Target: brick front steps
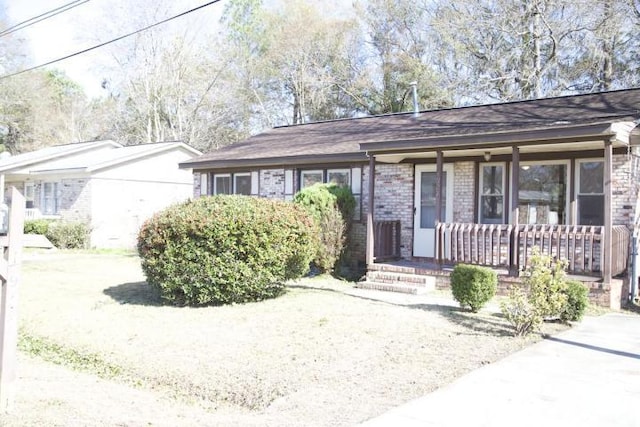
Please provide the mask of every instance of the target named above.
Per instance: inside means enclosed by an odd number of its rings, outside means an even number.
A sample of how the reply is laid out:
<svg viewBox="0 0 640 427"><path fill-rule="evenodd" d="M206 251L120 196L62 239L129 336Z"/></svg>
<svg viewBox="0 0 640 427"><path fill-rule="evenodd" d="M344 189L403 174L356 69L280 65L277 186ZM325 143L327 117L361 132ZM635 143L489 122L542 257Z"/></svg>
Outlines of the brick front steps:
<svg viewBox="0 0 640 427"><path fill-rule="evenodd" d="M436 289L436 277L428 274L416 274L415 268L411 267L398 266L385 264L374 264L369 267L364 280L355 285L359 288L415 294L422 294Z"/></svg>
<svg viewBox="0 0 640 427"><path fill-rule="evenodd" d="M421 294L436 290L450 290L450 273L452 269L447 267L441 270L434 265L408 262L401 262L394 263L382 263L369 265L365 279L356 284L357 288L414 294ZM572 279L581 281L589 290L589 298L592 304L603 307L618 310L626 303L625 296L628 289L628 279L614 279L610 285L604 285L598 278L582 276L569 276ZM499 270L497 295L507 295L510 288L521 283L521 278L507 276L506 271Z"/></svg>

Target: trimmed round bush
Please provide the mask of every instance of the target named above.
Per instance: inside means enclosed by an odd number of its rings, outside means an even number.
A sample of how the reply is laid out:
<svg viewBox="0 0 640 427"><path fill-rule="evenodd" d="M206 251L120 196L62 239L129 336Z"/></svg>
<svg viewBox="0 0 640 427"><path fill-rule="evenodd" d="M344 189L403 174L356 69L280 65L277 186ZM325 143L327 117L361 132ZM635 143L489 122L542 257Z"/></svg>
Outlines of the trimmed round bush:
<svg viewBox="0 0 640 427"><path fill-rule="evenodd" d="M459 302L461 306L469 308L472 312L476 312L494 296L497 288L497 274L492 270L487 268L462 264L458 264L454 268L450 276L452 293L455 300Z"/></svg>
<svg viewBox="0 0 640 427"><path fill-rule="evenodd" d="M346 246L349 227L355 208L355 199L349 188L332 184L316 184L299 191L294 197L294 202L304 207L314 219L319 228L316 243L316 249L313 262L318 269L324 272L330 272L334 270Z"/></svg>
<svg viewBox="0 0 640 427"><path fill-rule="evenodd" d="M566 294L566 302L560 314L560 319L563 321L577 321L581 320L588 305L588 290L585 285L578 281L572 280L568 280L566 283L566 287L563 292Z"/></svg>
<svg viewBox="0 0 640 427"><path fill-rule="evenodd" d="M241 303L273 298L283 293L285 281L303 276L308 270L314 248L315 224L304 209L290 202L243 196L221 195L201 198L172 206L158 213L143 224L138 236L138 251L148 283L158 289L163 299L177 305L198 305Z"/></svg>
<svg viewBox="0 0 640 427"><path fill-rule="evenodd" d="M83 222L61 221L54 221L50 223L49 222L45 235L52 244L59 249L85 249L89 247L90 235L91 230L87 224Z"/></svg>
<svg viewBox="0 0 640 427"><path fill-rule="evenodd" d="M48 229L51 222L50 220L42 219L38 219L34 220L26 220L24 223L24 228L23 230L25 234L31 234L46 235Z"/></svg>

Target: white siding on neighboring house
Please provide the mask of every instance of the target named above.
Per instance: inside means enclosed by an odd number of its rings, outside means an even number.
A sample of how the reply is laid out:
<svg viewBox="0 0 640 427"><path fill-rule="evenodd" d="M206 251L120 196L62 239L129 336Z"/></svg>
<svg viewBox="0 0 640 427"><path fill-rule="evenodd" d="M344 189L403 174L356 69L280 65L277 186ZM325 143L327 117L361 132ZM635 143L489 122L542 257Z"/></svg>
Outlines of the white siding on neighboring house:
<svg viewBox="0 0 640 427"><path fill-rule="evenodd" d="M113 167L93 174L91 180L92 200L91 204L92 218L91 246L104 248L125 247L135 247L138 230L145 220L168 205L191 198L193 194L193 179L191 171L178 168L178 163L190 159L193 155L182 151L173 150L158 155Z"/></svg>

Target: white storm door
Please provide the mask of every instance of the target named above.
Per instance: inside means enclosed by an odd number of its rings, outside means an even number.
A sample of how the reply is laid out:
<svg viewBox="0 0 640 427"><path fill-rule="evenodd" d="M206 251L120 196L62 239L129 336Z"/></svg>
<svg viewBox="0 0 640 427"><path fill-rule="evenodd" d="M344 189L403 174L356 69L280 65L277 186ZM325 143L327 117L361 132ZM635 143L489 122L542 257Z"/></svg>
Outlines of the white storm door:
<svg viewBox="0 0 640 427"><path fill-rule="evenodd" d="M436 208L436 165L416 165L415 172L415 197L414 204L415 208L414 223L414 256L419 257L434 257L435 253L435 230ZM452 222L453 218L453 165L449 164L443 165L443 179L442 200L441 221L448 222Z"/></svg>

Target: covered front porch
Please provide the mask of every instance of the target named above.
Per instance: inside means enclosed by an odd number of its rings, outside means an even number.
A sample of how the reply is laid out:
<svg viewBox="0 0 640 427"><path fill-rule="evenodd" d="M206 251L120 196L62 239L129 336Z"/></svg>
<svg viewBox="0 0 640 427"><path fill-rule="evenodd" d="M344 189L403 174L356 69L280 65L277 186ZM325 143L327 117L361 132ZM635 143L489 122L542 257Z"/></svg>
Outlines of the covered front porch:
<svg viewBox="0 0 640 427"><path fill-rule="evenodd" d="M614 176L614 168L630 173L624 180L632 179L630 130L599 124L564 128L551 133L545 130L465 138L461 136L455 140L423 141L403 146L384 142L362 144L369 156L366 259L369 268L392 259L427 262L436 270L459 263L475 264L498 269L515 278L526 268L534 248L568 263L568 274L583 276L609 287L614 277L627 274L630 266L631 218L625 223L619 221L631 215L618 213L620 207L631 210L631 185ZM407 214L393 218L393 209L375 194L390 183L376 171L390 164L410 164L413 169L413 222ZM532 169L552 176L543 188L530 185ZM471 170L461 178L458 165ZM376 215L380 205L384 205L384 215ZM457 209L457 218L451 213Z"/></svg>

